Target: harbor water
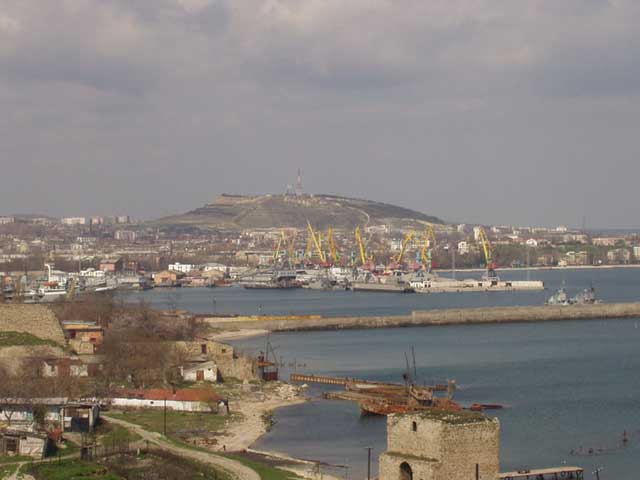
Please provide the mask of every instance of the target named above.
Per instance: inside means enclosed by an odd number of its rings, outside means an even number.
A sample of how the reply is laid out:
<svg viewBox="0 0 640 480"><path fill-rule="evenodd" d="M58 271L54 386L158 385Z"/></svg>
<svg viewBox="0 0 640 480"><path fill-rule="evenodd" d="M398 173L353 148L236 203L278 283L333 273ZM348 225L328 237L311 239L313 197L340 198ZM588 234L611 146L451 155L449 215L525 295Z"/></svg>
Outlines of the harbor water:
<svg viewBox="0 0 640 480"><path fill-rule="evenodd" d="M600 479L636 480L640 465L640 319L490 325L478 325L272 334L268 337L283 365L285 378L292 371L400 382L405 369L405 351L412 364L411 347L415 349L418 380L429 383L454 378L460 387L455 398L465 406L475 402L504 404L506 409L492 412L502 421L502 471L569 464L585 467L587 479L597 467L604 467ZM512 272L500 274L507 279L543 279L549 290L542 292L512 292L414 295L293 290L285 291L245 291L241 289L183 289L172 301L178 307L206 313L214 309L230 313L358 315L405 314L413 310L450 307L540 304L562 285L572 294L593 284L599 297L608 303L640 300L640 269L591 269L587 270ZM361 417L356 404L318 399L325 387L313 386L307 391L312 401L276 411L274 428L253 446L258 449L284 452L291 455L350 467L332 471L339 475L362 479L366 472L367 447L373 447L374 459L386 448L386 426L384 417ZM253 353L265 349L265 336L233 342L242 352ZM172 292L159 290L136 295L160 307ZM623 448L622 437L626 430L630 442Z"/></svg>

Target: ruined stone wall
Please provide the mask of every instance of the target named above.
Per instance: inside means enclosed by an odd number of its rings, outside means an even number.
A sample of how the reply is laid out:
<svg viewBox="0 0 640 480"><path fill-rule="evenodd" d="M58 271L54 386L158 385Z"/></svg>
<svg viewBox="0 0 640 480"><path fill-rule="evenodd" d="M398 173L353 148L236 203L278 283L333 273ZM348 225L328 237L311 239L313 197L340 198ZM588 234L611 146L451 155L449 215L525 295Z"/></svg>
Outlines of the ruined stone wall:
<svg viewBox="0 0 640 480"><path fill-rule="evenodd" d="M0 348L0 367L7 370L10 375L17 375L28 360L35 357L42 358L59 358L64 356L62 349L46 345L38 345L36 346L12 346Z"/></svg>
<svg viewBox="0 0 640 480"><path fill-rule="evenodd" d="M499 475L499 423L497 419L491 419L455 422L432 419L417 414L413 415L392 415L388 417L388 429L387 436L388 450L380 459L380 480L391 480L400 479L400 465L405 461L414 472L414 477L424 480L475 479L476 464L479 465L480 480L496 480Z"/></svg>
<svg viewBox="0 0 640 480"><path fill-rule="evenodd" d="M0 331L11 331L28 333L40 338L51 340L63 346L65 345L65 339L63 331L57 318L53 312L47 307L42 305L20 304L0 304Z"/></svg>
<svg viewBox="0 0 640 480"><path fill-rule="evenodd" d="M185 351L189 356L198 357L204 355L207 359L215 361L222 380L229 377L237 378L242 381L247 380L258 380L257 363L253 358L236 355L234 348L230 345L218 342L208 341L194 341L192 342L177 342L177 346ZM202 354L202 345L206 345L206 353Z"/></svg>

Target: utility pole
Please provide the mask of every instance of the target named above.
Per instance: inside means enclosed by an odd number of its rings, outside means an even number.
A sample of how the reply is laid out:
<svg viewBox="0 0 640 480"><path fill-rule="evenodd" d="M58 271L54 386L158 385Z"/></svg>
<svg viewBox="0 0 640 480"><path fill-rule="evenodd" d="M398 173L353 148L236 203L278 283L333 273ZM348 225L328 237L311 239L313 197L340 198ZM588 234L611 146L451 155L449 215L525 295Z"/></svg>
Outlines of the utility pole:
<svg viewBox="0 0 640 480"><path fill-rule="evenodd" d="M164 399L163 426L163 431L165 438L167 435L167 413L166 398L166 394Z"/></svg>
<svg viewBox="0 0 640 480"><path fill-rule="evenodd" d="M367 473L367 480L371 480L371 455L372 447L364 447L367 449L368 453Z"/></svg>
<svg viewBox="0 0 640 480"><path fill-rule="evenodd" d="M452 277L454 281L456 278L456 272L455 253L455 248L452 244L451 248L452 258Z"/></svg>

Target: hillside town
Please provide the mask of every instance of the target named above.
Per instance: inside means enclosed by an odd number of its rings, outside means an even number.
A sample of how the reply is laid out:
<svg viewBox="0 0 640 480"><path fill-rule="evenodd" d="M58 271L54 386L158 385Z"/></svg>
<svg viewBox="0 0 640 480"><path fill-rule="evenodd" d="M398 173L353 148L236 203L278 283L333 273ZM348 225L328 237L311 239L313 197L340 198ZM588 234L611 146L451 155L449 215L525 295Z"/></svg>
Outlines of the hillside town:
<svg viewBox="0 0 640 480"><path fill-rule="evenodd" d="M330 267L338 278L341 271L363 269L380 273L489 268L484 241L490 246L493 268L554 268L588 266L632 265L640 263L640 235L636 233L612 233L571 229L566 227L490 226L455 224L391 225L382 223L346 229L328 227L324 232L310 223L305 227L288 226L244 229L200 228L132 221L128 216L63 218L0 216L0 267L5 297L8 301L16 294L38 299L68 295L73 281L73 290L140 289L168 286L198 287L222 285L283 263L289 268L307 272L311 280Z"/></svg>

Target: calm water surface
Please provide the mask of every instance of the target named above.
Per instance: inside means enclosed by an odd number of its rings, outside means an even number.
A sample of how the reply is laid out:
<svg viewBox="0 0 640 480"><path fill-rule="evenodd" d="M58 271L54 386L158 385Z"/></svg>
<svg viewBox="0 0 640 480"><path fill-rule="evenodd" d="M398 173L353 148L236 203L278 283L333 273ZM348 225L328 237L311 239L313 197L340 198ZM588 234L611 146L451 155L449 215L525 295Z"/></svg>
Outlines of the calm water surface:
<svg viewBox="0 0 640 480"><path fill-rule="evenodd" d="M285 378L290 370L400 382L404 367L404 353L415 347L418 378L428 382L456 378L460 388L455 398L465 405L475 402L506 404L506 409L496 412L502 424L502 470L576 464L585 468L590 479L595 468L603 465L602 479L635 480L640 467L640 320L620 320L467 326L274 334L269 337L286 366ZM417 309L467 306L540 304L563 283L571 294L593 283L599 296L608 302L640 300L640 269L532 271L529 278L545 280L548 292L482 293L413 295L340 292L288 291L249 291L234 288L218 289L157 290L136 295L162 307L168 300L180 307L202 312L215 310L230 313L319 313L327 315L358 314L402 314ZM385 418L361 418L356 404L318 399L275 412L276 426L254 446L260 449L273 450L341 465L350 465L349 478L364 478L366 470L366 446L372 446L376 455L385 449ZM264 349L265 337L233 342L248 353ZM572 456L580 448L606 451L598 456ZM502 273L502 278L525 279L526 271ZM624 429L632 438L629 447L619 449ZM322 387L311 387L309 395L316 398L322 391Z"/></svg>

